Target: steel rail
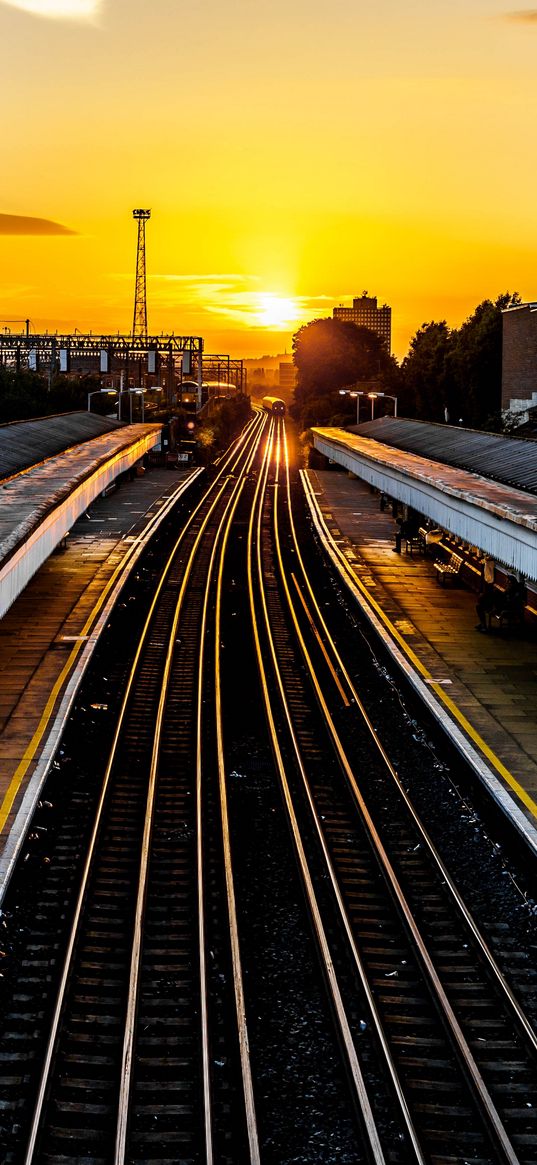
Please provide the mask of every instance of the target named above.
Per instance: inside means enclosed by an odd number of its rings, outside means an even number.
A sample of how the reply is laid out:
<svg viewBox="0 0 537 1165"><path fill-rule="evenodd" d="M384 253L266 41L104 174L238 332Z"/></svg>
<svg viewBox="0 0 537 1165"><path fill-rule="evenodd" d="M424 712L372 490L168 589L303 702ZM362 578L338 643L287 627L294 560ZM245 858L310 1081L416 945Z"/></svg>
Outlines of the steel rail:
<svg viewBox="0 0 537 1165"><path fill-rule="evenodd" d="M206 1136L206 1165L211 1165L214 1159L212 1137L212 1126L210 1096L210 1048L207 994L207 955L205 931L203 837L202 813L203 807L203 769L202 765L203 745L203 694L205 651L205 643L213 569L224 526L227 534L247 475L257 451L257 446L252 450L245 466L241 471L241 477L234 486L217 529L213 542L204 596L200 634L200 656L198 672L198 690L196 724L196 798L198 911L201 996L205 1130ZM243 1077L246 1096L251 1088L251 1077L248 1064L242 1061ZM228 872L226 867L226 884L228 892L228 914L230 909ZM218 637L216 640L216 655L218 655ZM215 701L219 700L219 694L215 694ZM234 962L234 981L236 969Z"/></svg>
<svg viewBox="0 0 537 1165"><path fill-rule="evenodd" d="M356 1050L338 981L301 837L288 782L272 709L257 617L253 573L254 551L254 525L256 529L256 561L260 602L273 665L277 676L279 672L264 589L261 556L261 526L263 506L273 443L274 421L271 425L272 444L269 437L263 468L258 480L248 530L247 553L248 585L251 617L261 685L273 752L288 814L302 879L312 917L326 980L330 987L333 1006L338 1022L350 1074L364 1124L373 1162L377 1165L387 1165Z"/></svg>
<svg viewBox="0 0 537 1165"><path fill-rule="evenodd" d="M388 1072L400 1109L402 1118L417 1162L421 1165L426 1165L426 1161L394 1060L363 961L355 939L337 876L314 801L284 688L283 679L276 658L275 646L270 646L283 709L294 750L298 769L336 901L341 922L345 932L357 973L369 1007L374 1029L383 1052ZM277 518L278 500L276 495L274 510L275 537L277 556L287 598L290 604L290 597L283 570ZM292 522L291 500L289 490L288 462L286 470L289 516ZM295 539L295 547L302 569L305 573L298 545ZM291 605L291 613L296 630L297 624L294 610ZM291 575L297 586L297 593L302 598L294 575ZM285 438L284 447L287 458L287 443ZM312 618L307 612L309 622Z"/></svg>
<svg viewBox="0 0 537 1165"><path fill-rule="evenodd" d="M295 630L313 687L340 764L361 814L362 820L389 885L392 890L428 981L437 1000L466 1075L486 1117L490 1132L508 1165L519 1165L519 1160L469 1046L437 973L425 942L414 919L412 911L360 790L331 715L303 636L295 610L283 563L277 526L278 494L276 490L274 513L276 545L282 583Z"/></svg>
<svg viewBox="0 0 537 1165"><path fill-rule="evenodd" d="M223 538L217 580L215 620L215 693L217 757L225 872L230 928L235 1000L237 1019L250 1158L250 1165L260 1165L260 1154L250 1056L236 904L233 873L227 795L222 707L221 660L220 648L221 642L221 615L223 572L228 541L234 515L244 484L243 480L237 493Z"/></svg>
<svg viewBox="0 0 537 1165"><path fill-rule="evenodd" d="M173 618L163 674L153 741L136 905L120 1083L114 1165L124 1165L126 1157L129 1113L140 965L143 939L143 926L156 789L163 723L180 619L192 569L210 521L223 494L222 487L199 528L184 571ZM198 669L198 691L196 725L196 792L198 927L200 971L200 997L202 1037L203 1097L206 1163L212 1165L214 1160L212 1129L211 1083L210 1079L207 967L204 908L204 877L202 811L202 715L204 665L204 645L211 578L221 533L236 495L250 466L257 449L254 445L238 480L234 485L218 523L208 567L200 633L200 655Z"/></svg>
<svg viewBox="0 0 537 1165"><path fill-rule="evenodd" d="M141 633L126 685L111 746L81 879L80 886L64 958L64 963L52 1016L46 1050L33 1112L23 1165L31 1165L40 1125L65 996L82 910L115 758L140 659L160 596L178 550L190 527L204 504L220 480L235 454L233 450L215 479L210 485L182 529L166 561ZM255 418L238 439L238 451L234 465L240 456L240 448L244 441L261 434L264 427L264 418ZM226 487L225 479L219 489L211 508L214 508Z"/></svg>
<svg viewBox="0 0 537 1165"><path fill-rule="evenodd" d="M537 1054L537 1035L506 979L469 909L466 905L452 877L409 796L364 706L334 642L315 597L305 569L296 535L290 500L290 484L288 479L289 512L293 541L303 578L315 608L315 612L341 675L346 683L349 694L359 711L377 749L406 806L417 829L440 875L473 937L497 987L502 993L517 1023L533 1049ZM308 479L303 477L302 482L307 493L311 486ZM334 542L334 548L340 553Z"/></svg>

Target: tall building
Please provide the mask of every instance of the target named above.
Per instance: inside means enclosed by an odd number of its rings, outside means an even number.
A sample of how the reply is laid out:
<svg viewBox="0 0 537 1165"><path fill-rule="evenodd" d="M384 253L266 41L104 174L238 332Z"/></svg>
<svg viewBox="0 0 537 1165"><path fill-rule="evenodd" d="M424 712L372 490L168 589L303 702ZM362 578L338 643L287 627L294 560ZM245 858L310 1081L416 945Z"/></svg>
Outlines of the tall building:
<svg viewBox="0 0 537 1165"><path fill-rule="evenodd" d="M377 305L377 298L368 296L366 291L360 297L354 298L352 308L340 306L333 309L333 318L346 322L351 322L367 328L376 333L385 341L389 353L391 351L391 307L384 305L379 309Z"/></svg>
<svg viewBox="0 0 537 1165"><path fill-rule="evenodd" d="M296 385L296 376L297 370L295 365L291 362L279 362L279 385L282 390L286 390L290 393L292 393Z"/></svg>

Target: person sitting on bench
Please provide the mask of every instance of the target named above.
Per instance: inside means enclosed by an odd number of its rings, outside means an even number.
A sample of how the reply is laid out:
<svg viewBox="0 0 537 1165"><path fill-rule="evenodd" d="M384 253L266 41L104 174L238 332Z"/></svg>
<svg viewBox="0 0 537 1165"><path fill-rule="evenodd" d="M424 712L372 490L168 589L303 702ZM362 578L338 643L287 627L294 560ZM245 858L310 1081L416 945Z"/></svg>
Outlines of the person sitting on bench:
<svg viewBox="0 0 537 1165"><path fill-rule="evenodd" d="M513 575L509 575L505 591L501 592L490 584L485 582L482 594L475 608L480 621L475 630L484 631L488 630L487 623L487 618L496 617L501 624L504 619L508 622L524 622L524 585Z"/></svg>
<svg viewBox="0 0 537 1165"><path fill-rule="evenodd" d="M508 577L506 589L500 597L494 612L500 619L500 621L504 618L509 622L518 621L523 621L524 615L524 588L522 583L518 581L515 575L509 575Z"/></svg>

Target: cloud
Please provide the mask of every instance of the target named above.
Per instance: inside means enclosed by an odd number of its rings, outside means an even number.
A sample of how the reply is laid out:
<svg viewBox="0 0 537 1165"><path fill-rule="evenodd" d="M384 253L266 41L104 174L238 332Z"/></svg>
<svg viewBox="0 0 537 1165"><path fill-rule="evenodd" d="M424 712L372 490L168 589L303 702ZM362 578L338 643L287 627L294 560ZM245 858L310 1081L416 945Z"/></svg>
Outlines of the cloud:
<svg viewBox="0 0 537 1165"><path fill-rule="evenodd" d="M79 21L92 21L97 17L101 6L101 0L0 0L3 3L9 6L36 16L52 19L59 19Z"/></svg>
<svg viewBox="0 0 537 1165"><path fill-rule="evenodd" d="M198 327L200 318L218 316L242 328L265 330L293 331L301 323L327 314L327 305L334 303L334 296L322 294L311 297L299 296L263 288L262 277L249 273L147 273L149 307L161 310L180 310L182 318L196 320L192 327ZM132 283L133 273L111 273L111 278Z"/></svg>
<svg viewBox="0 0 537 1165"><path fill-rule="evenodd" d="M529 9L527 10L517 10L508 12L504 14L506 19L512 22L525 23L537 23L537 9Z"/></svg>
<svg viewBox="0 0 537 1165"><path fill-rule="evenodd" d="M247 283L259 281L260 276L234 273L215 273L193 274L162 274L156 273L150 277L156 280L181 282L190 283L205 283L222 282L226 284Z"/></svg>
<svg viewBox="0 0 537 1165"><path fill-rule="evenodd" d="M157 274L148 276L151 301L160 307L180 305L183 314L199 315L200 311L211 316L220 316L242 327L261 329L294 330L299 323L326 314L326 303L333 303L333 298L325 295L310 297L292 295L261 289L261 277L253 274L221 273L199 274Z"/></svg>
<svg viewBox="0 0 537 1165"><path fill-rule="evenodd" d="M5 214L0 214L0 235L23 236L71 236L78 233L62 225L51 220L34 217Z"/></svg>

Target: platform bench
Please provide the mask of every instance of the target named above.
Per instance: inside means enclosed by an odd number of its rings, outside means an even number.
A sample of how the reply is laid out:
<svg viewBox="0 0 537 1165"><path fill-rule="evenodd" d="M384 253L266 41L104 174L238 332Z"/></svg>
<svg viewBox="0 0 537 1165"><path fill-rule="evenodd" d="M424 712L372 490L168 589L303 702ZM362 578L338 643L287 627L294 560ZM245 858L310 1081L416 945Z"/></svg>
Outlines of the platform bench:
<svg viewBox="0 0 537 1165"><path fill-rule="evenodd" d="M406 552L412 556L414 549L420 553L424 553L425 548L425 544L419 533L417 535L413 535L405 539Z"/></svg>
<svg viewBox="0 0 537 1165"><path fill-rule="evenodd" d="M448 579L455 583L463 563L463 558L452 551L449 560L445 563L437 561L433 564L437 574L437 581L443 585Z"/></svg>
<svg viewBox="0 0 537 1165"><path fill-rule="evenodd" d="M488 625L491 630L495 624L500 629L511 629L524 626L524 619L523 612L513 611L505 611L491 612L488 617Z"/></svg>

